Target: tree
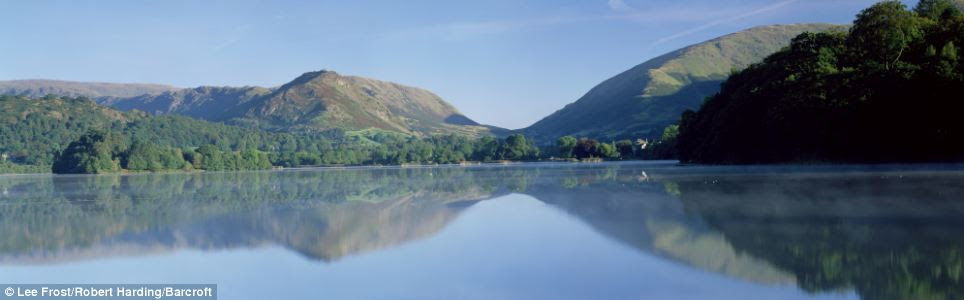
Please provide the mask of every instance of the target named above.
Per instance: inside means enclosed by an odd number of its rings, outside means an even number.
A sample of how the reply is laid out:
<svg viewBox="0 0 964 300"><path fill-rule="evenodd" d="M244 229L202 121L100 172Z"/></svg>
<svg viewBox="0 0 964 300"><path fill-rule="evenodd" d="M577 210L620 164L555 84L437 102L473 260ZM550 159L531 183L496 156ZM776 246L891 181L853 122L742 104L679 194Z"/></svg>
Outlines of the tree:
<svg viewBox="0 0 964 300"><path fill-rule="evenodd" d="M920 0L918 4L914 9L914 12L920 16L934 20L937 20L946 14L951 15L955 15L959 13L958 9L954 5L950 0Z"/></svg>
<svg viewBox="0 0 964 300"><path fill-rule="evenodd" d="M851 59L875 66L881 66L885 69L890 69L899 62L904 53L913 41L921 38L923 33L918 20L913 13L907 10L904 4L896 0L888 0L877 3L859 13L850 32L848 43L851 48L855 50L854 55Z"/></svg>
<svg viewBox="0 0 964 300"><path fill-rule="evenodd" d="M117 136L108 132L92 131L85 134L75 141L70 143L57 158L52 167L52 172L60 174L77 174L81 173L92 174L115 172L119 170L119 162L113 158L117 153L116 148L122 144Z"/></svg>
<svg viewBox="0 0 964 300"><path fill-rule="evenodd" d="M624 159L636 158L636 147L631 140L620 140L615 142L615 147L617 152L619 152L619 156Z"/></svg>
<svg viewBox="0 0 964 300"><path fill-rule="evenodd" d="M676 140L679 134L679 125L674 124L666 127L665 128L661 136L661 141L664 141L663 142Z"/></svg>
<svg viewBox="0 0 964 300"><path fill-rule="evenodd" d="M499 142L493 137L489 136L485 136L480 138L478 142L479 146L476 147L477 151L474 156L476 161L490 161L496 159L497 157L499 146Z"/></svg>
<svg viewBox="0 0 964 300"><path fill-rule="evenodd" d="M159 149L151 143L150 143L139 140L134 142L126 153L126 158L124 161L124 168L133 171L158 171L165 168L161 162L161 154Z"/></svg>
<svg viewBox="0 0 964 300"><path fill-rule="evenodd" d="M615 145L611 143L600 143L599 146L599 156L603 158L618 158L620 154L616 149Z"/></svg>
<svg viewBox="0 0 964 300"><path fill-rule="evenodd" d="M220 171L226 169L226 165L223 156L222 152L213 145L209 144L205 144L198 148L197 152L201 157L201 163L198 168L210 171Z"/></svg>
<svg viewBox="0 0 964 300"><path fill-rule="evenodd" d="M588 158L599 157L599 151L598 149L599 145L598 141L593 139L583 138L577 142L576 146L573 151L574 156L581 159Z"/></svg>
<svg viewBox="0 0 964 300"><path fill-rule="evenodd" d="M579 141L575 137L569 136L563 136L558 139L556 144L557 150L559 154L558 155L562 158L569 158L573 157L573 151Z"/></svg>
<svg viewBox="0 0 964 300"><path fill-rule="evenodd" d="M160 164L163 169L168 170L190 169L187 163L181 150L176 148L167 148L160 151L159 160Z"/></svg>
<svg viewBox="0 0 964 300"><path fill-rule="evenodd" d="M502 159L511 160L520 160L524 159L528 157L529 144L524 135L518 134L513 134L506 138L501 151L502 155L501 156Z"/></svg>

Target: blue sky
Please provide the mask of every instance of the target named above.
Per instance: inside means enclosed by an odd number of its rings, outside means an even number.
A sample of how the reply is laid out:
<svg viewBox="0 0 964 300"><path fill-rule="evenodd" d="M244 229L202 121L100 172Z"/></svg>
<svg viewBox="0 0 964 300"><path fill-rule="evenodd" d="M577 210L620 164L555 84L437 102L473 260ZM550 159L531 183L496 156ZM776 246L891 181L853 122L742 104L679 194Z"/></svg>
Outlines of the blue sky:
<svg viewBox="0 0 964 300"><path fill-rule="evenodd" d="M87 81L161 83L184 87L204 85L278 86L305 72L326 69L430 89L479 122L511 128L525 127L578 98L594 85L637 64L668 51L757 25L815 22L849 23L855 14L875 0L544 0L432 1L414 0L354 1L0 1L0 37L0 79L42 78Z"/></svg>

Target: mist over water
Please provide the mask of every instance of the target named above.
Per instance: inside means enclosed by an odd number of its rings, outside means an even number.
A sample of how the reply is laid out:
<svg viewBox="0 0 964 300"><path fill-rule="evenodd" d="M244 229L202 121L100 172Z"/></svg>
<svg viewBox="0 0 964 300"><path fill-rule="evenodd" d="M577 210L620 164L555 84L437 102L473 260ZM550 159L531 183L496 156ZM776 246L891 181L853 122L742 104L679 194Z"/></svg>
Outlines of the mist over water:
<svg viewBox="0 0 964 300"><path fill-rule="evenodd" d="M964 262L964 168L956 165L708 167L658 163L550 164L467 167L315 169L263 172L128 175L124 176L0 176L0 283L216 283L222 299L305 298L354 299L640 299L961 299Z"/></svg>

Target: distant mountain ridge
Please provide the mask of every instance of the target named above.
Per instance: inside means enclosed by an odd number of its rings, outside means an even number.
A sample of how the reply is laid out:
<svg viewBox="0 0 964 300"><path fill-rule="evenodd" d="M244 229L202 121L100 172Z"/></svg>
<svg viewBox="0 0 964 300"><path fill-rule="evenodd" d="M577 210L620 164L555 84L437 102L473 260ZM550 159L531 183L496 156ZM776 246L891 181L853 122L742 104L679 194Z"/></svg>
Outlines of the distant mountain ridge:
<svg viewBox="0 0 964 300"><path fill-rule="evenodd" d="M223 87L204 86L195 88L168 91L158 94L145 94L127 98L112 98L100 99L100 103L125 111L138 110L155 114L178 114L213 121L222 121L231 118L231 114L237 106L242 105L256 97L265 95L271 92L271 89L260 87Z"/></svg>
<svg viewBox="0 0 964 300"><path fill-rule="evenodd" d="M526 134L545 141L566 135L606 139L646 137L655 138L661 134L664 127L677 121L683 110L697 108L706 97L719 91L719 86L733 71L742 69L787 46L792 38L804 32L818 32L830 30L846 30L846 26L827 24L793 24L756 27L683 48L642 63L599 84L576 101L522 130Z"/></svg>
<svg viewBox="0 0 964 300"><path fill-rule="evenodd" d="M33 97L42 97L49 94L53 95L75 97L81 96L96 99L112 97L132 97L147 94L156 94L179 89L173 86L157 84L123 83L85 82L38 79L27 79L25 80L18 80L0 81L0 94Z"/></svg>

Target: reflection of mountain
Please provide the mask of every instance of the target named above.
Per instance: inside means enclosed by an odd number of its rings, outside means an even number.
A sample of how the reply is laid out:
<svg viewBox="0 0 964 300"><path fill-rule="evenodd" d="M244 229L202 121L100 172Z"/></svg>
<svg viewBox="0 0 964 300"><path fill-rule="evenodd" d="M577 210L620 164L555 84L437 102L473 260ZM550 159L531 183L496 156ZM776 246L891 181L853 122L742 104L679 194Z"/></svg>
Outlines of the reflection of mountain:
<svg viewBox="0 0 964 300"><path fill-rule="evenodd" d="M678 181L682 201L688 211L705 219L707 223L724 235L738 251L769 261L780 268L796 274L800 287L809 291L832 291L852 288L865 299L964 299L964 204L960 201L964 191L964 178L959 173L921 172L863 173L839 175L825 173L797 174L786 180L775 181L765 176L725 176L712 178L691 178Z"/></svg>
<svg viewBox="0 0 964 300"><path fill-rule="evenodd" d="M395 200L376 203L351 203L344 205L330 205L317 209L279 212L270 223L265 224L271 236L280 244L286 245L308 256L326 260L336 259L340 257L388 247L432 235L437 232L452 220L461 209L473 204L476 200L470 199L454 201L445 201L435 198L406 197ZM317 226L308 222L323 219L324 223Z"/></svg>
<svg viewBox="0 0 964 300"><path fill-rule="evenodd" d="M311 257L328 260L351 254L390 246L429 235L439 230L462 209L477 201L501 192L486 178L471 178L477 175L462 169L445 169L336 170L316 172L290 172L175 174L164 175L7 178L0 182L1 200L5 202L0 208L0 261L8 263L38 263L169 251L176 248L216 249L276 244L285 246Z"/></svg>
<svg viewBox="0 0 964 300"><path fill-rule="evenodd" d="M785 167L736 168L726 167L680 167L646 164L605 164L597 165L569 165L363 169L116 176L0 177L0 264L46 263L123 255L142 255L182 248L215 249L280 245L314 259L328 260L389 247L433 235L475 202L512 192L525 193L569 213L619 243L693 267L759 283L794 283L809 291L856 290L864 299L961 299L964 270L964 201L964 176L959 172L930 172L919 170L884 172L814 168L801 172Z"/></svg>
<svg viewBox="0 0 964 300"><path fill-rule="evenodd" d="M686 214L677 199L666 192L662 182L650 181L631 170L610 172L594 172L576 171L560 175L555 180L541 181L526 188L526 192L540 200L558 207L582 220L601 233L629 246L698 268L761 283L792 283L794 278L791 274L775 268L767 262L736 251L722 235L704 225L700 218ZM569 186L563 189L559 184Z"/></svg>

